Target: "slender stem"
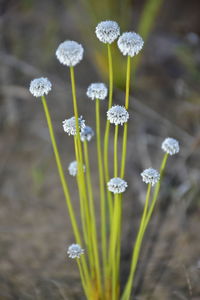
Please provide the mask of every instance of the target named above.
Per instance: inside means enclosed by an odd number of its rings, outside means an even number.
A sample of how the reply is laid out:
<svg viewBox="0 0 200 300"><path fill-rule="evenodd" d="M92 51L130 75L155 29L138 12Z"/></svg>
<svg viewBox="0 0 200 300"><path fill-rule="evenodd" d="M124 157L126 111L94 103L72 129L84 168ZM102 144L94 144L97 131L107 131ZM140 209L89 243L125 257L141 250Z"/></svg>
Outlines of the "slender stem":
<svg viewBox="0 0 200 300"><path fill-rule="evenodd" d="M112 282L112 300L116 300L117 298L117 280L118 276L117 271L117 264L116 266L117 260L117 243L119 236L119 225L121 210L121 198L119 194L115 194L114 199L114 209L112 221L112 225L111 229L112 233L110 241L109 258L110 267Z"/></svg>
<svg viewBox="0 0 200 300"><path fill-rule="evenodd" d="M104 273L106 270L106 244L107 246L106 237L106 219L105 200L104 183L104 179L102 161L101 142L100 122L99 100L100 99L96 99L96 125L97 145L97 149L98 163L99 175L100 193L101 213L101 231L102 247L103 267Z"/></svg>
<svg viewBox="0 0 200 300"><path fill-rule="evenodd" d="M112 105L113 91L113 69L112 60L111 45L109 44L107 44L108 53L108 57L109 71L109 98L108 109L110 109Z"/></svg>
<svg viewBox="0 0 200 300"><path fill-rule="evenodd" d="M126 122L124 125L123 139L122 152L121 169L121 173L120 177L123 178L125 173L126 154L127 152L127 139L128 125ZM131 63L131 58L129 55L127 58L127 63L126 80L126 86L125 103L125 107L128 111L129 105L129 99L130 85L130 81Z"/></svg>
<svg viewBox="0 0 200 300"><path fill-rule="evenodd" d="M125 103L125 107L128 111L129 105L129 99L130 85L130 81L131 65L131 58L129 55L127 58L127 66L126 81L126 90Z"/></svg>
<svg viewBox="0 0 200 300"><path fill-rule="evenodd" d="M80 275L81 281L83 288L84 291L87 298L88 299L90 299L90 292L87 286L87 284L85 280L84 273L81 263L79 258L76 259L78 266Z"/></svg>
<svg viewBox="0 0 200 300"><path fill-rule="evenodd" d="M148 207L151 190L151 184L149 184L147 190L145 204L141 221L139 229L136 240L132 256L131 267L128 279L124 292L122 296L122 300L129 300L130 298L135 272L137 265L140 252L141 244L142 242L143 230L145 223Z"/></svg>
<svg viewBox="0 0 200 300"><path fill-rule="evenodd" d="M48 126L53 149L57 166L64 194L69 213L70 218L73 230L75 237L77 243L81 245L82 243L80 236L80 234L76 220L73 207L72 208L71 200L68 187L64 173L59 153L56 142L51 118L46 100L44 96L43 95L42 100L43 106ZM87 281L89 281L89 275L87 266L85 258L83 258L82 261L85 276Z"/></svg>
<svg viewBox="0 0 200 300"><path fill-rule="evenodd" d="M76 157L78 164L77 181L79 192L80 202L81 216L83 229L84 237L85 242L88 248L88 254L90 265L92 275L94 275L94 261L93 256L94 256L93 252L91 234L92 236L91 227L91 218L89 209L89 205L86 192L85 182L83 165L83 161L84 160L80 161L80 154L78 141L77 134L74 138L75 149Z"/></svg>
<svg viewBox="0 0 200 300"><path fill-rule="evenodd" d="M78 113L78 109L76 95L76 88L74 74L74 67L70 67L70 72L71 82L73 101L74 113L76 125L76 134L78 149L79 155L79 159L78 163L80 171L79 169L79 171L81 175L82 186L83 188L84 196L86 199L87 201L86 191L84 181L85 181L83 169L81 166L83 166L83 159L82 148L80 138L79 118Z"/></svg>
<svg viewBox="0 0 200 300"><path fill-rule="evenodd" d="M74 233L77 243L80 243L81 245L81 240L80 235L75 217L74 210L72 206L70 196L69 191L64 173L59 153L56 142L51 118L46 100L44 96L43 95L42 100L43 106L47 122L49 130L49 132L52 144L55 157L58 170L62 186L66 201L69 212L70 217Z"/></svg>
<svg viewBox="0 0 200 300"><path fill-rule="evenodd" d="M145 222L144 229L144 234L150 220L155 207L156 201L157 203L158 196L160 189L161 184L163 176L167 161L168 157L168 155L169 154L165 153L161 164L160 171L160 179L158 183L157 183L153 194L153 198L151 203L149 209Z"/></svg>
<svg viewBox="0 0 200 300"><path fill-rule="evenodd" d="M108 144L109 138L110 124L108 120L106 122L106 126L104 140L104 163L105 179L106 183L108 182L110 178L109 171L108 154ZM110 224L112 223L113 205L113 197L110 191L107 188L107 198L108 202L109 216Z"/></svg>
<svg viewBox="0 0 200 300"><path fill-rule="evenodd" d="M127 145L127 137L128 127L128 123L125 123L124 126L123 137L122 148L122 152L121 167L120 178L122 178L123 180L125 173L125 165L126 161Z"/></svg>
<svg viewBox="0 0 200 300"><path fill-rule="evenodd" d="M141 231L138 239L138 243L136 257L135 270L137 266L137 264L138 258L140 253L140 249L143 239L145 233L150 220L157 200L160 188L161 182L161 180L163 176L167 160L168 156L168 154L166 153L163 158L161 165L160 172L160 180L156 185L153 195L153 198L148 211L141 227ZM125 300L129 300L129 298L122 298L122 300L127 299ZM132 283L134 279L134 275L132 281ZM130 293L129 296L130 298Z"/></svg>
<svg viewBox="0 0 200 300"><path fill-rule="evenodd" d="M73 101L74 113L76 125L76 137L78 152L77 163L78 161L78 172L80 176L79 179L79 185L81 189L81 193L83 194L84 202L85 202L85 206L86 220L88 224L88 230L87 234L89 235L90 229L90 219L89 206L87 197L85 180L83 168L83 160L82 147L80 139L80 133L79 122L78 109L76 95L76 89L74 73L74 67L70 67L70 75L71 79L72 95ZM89 241L91 239L88 239L88 243Z"/></svg>
<svg viewBox="0 0 200 300"><path fill-rule="evenodd" d="M82 195L80 184L80 172L77 172L76 178L77 180L78 189L79 193L80 207L81 219L83 234L84 240L87 247L89 246L88 243L88 238L86 222L85 209L85 203L84 199ZM79 155L77 141L76 136L74 136L75 156L76 154L77 163L79 160ZM91 255L91 253L88 254Z"/></svg>
<svg viewBox="0 0 200 300"><path fill-rule="evenodd" d="M76 125L76 133L80 140L79 126L78 113L77 101L76 96L76 88L74 74L74 67L70 67L70 73L71 81L72 93L73 101L74 113Z"/></svg>
<svg viewBox="0 0 200 300"><path fill-rule="evenodd" d="M119 228L121 212L121 207L120 202L121 204L121 199L120 195L116 194L115 193L114 200L114 210L112 219L112 223L110 239L110 256L112 275L112 300L116 300L117 298L117 281L118 277L117 268L118 248L119 232L120 228ZM118 125L115 126L114 145L114 177L118 177Z"/></svg>
<svg viewBox="0 0 200 300"><path fill-rule="evenodd" d="M72 95L73 101L74 113L76 125L76 133L78 152L77 160L78 164L78 177L80 190L83 196L84 200L84 205L86 217L87 224L88 246L90 250L91 248L90 225L90 221L89 206L87 197L85 179L83 169L83 159L82 148L80 138L80 134L78 114L78 109L76 95L76 89L74 73L74 67L70 67L70 75L71 79ZM91 257L93 255L92 251L89 255L90 266L91 270L93 268L92 264Z"/></svg>
<svg viewBox="0 0 200 300"><path fill-rule="evenodd" d="M163 158L160 169L160 179L156 186L153 194L153 198L148 211L145 218L142 226L142 230L141 231L140 236L138 239L138 247L137 251L138 253L137 255L139 256L140 249L143 238L150 220L155 207L156 201L157 203L158 195L160 190L160 186L162 181L163 176L167 161L168 157L168 154L166 153ZM126 298L122 298L122 300L127 300L129 299L127 296ZM136 264L137 266L137 263ZM133 283L133 280L132 281Z"/></svg>
<svg viewBox="0 0 200 300"><path fill-rule="evenodd" d="M94 199L92 186L91 179L90 165L89 160L88 149L88 145L87 141L84 141L84 155L86 166L86 176L88 191L89 196L90 212L91 216L92 232L92 236L94 252L94 256L96 271L96 273L98 288L100 292L100 294L102 293L101 278L100 265L99 261L98 244L96 228L96 221L94 205Z"/></svg>
<svg viewBox="0 0 200 300"><path fill-rule="evenodd" d="M121 247L121 229L122 213L122 195L118 196L120 197L120 208L119 225L119 229L117 241L117 251L116 249L117 253L116 264L117 282L119 282L120 264ZM118 291L119 289L118 294L120 294L120 284L118 284L119 286Z"/></svg>
<svg viewBox="0 0 200 300"><path fill-rule="evenodd" d="M115 128L114 144L114 177L117 177L118 175L118 125L116 125Z"/></svg>
<svg viewBox="0 0 200 300"><path fill-rule="evenodd" d="M124 126L123 136L122 149L121 169L120 173L120 177L123 178L124 178L125 173L125 169L127 150L127 143L128 127L128 123L125 123ZM130 82L131 64L131 59L129 55L127 58L127 62L126 81L126 86L125 103L125 107L128 111L129 105L129 100L130 86ZM121 235L121 231L120 229L119 236L118 253L117 262L118 274L119 274L120 256L120 245ZM121 224L121 213L120 215L120 219L119 223Z"/></svg>
<svg viewBox="0 0 200 300"><path fill-rule="evenodd" d="M104 161L105 179L106 183L108 182L110 178L109 171L108 154L108 144L109 138L110 124L108 120L106 122L106 126L104 138ZM112 222L113 206L113 198L111 192L110 193L107 189L107 193L108 203L109 213L110 223Z"/></svg>
<svg viewBox="0 0 200 300"><path fill-rule="evenodd" d="M108 182L110 178L109 173L108 151L109 145L109 139L110 127L110 123L107 119L106 124L106 125L104 137L104 163L105 177L105 181ZM112 58L111 45L109 44L107 44L108 56L108 60L109 80L109 94L108 109L110 109L112 105L113 93L113 71ZM111 193L107 190L108 206L109 210L110 224L111 224L112 215L113 211L113 198Z"/></svg>

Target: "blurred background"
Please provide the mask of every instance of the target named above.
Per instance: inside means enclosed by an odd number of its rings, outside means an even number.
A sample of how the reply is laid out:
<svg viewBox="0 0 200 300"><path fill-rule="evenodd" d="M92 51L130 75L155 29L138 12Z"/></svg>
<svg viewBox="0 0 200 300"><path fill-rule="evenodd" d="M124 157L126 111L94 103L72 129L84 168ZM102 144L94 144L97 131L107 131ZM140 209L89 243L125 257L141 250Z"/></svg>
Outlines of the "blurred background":
<svg viewBox="0 0 200 300"><path fill-rule="evenodd" d="M109 19L117 21L122 31L136 31L145 39L145 47L141 54L132 60L131 97L129 134L126 178L129 184L129 189L124 198L124 212L121 279L123 283L128 273L131 251L143 205L146 186L142 183L139 175L142 170L149 167L159 168L162 155L160 144L165 137L170 136L179 140L181 149L179 154L170 158L162 188L159 204L146 236L134 287L134 300L175 300L200 300L200 254L199 231L200 195L200 97L200 2L196 0L133 0L55 0L0 0L0 7L0 83L0 214L0 300L65 299L84 299L75 263L67 258L66 251L68 245L74 241L65 203L53 155L41 102L30 95L28 90L30 81L36 77L48 77L53 84L53 89L48 98L58 144L66 171L75 208L78 202L75 180L67 175L68 164L74 159L72 139L65 134L60 121L73 114L69 76L69 70L58 62L55 57L55 50L60 43L68 38L83 43L85 50L84 60L75 68L79 110L90 126L94 126L94 103L87 99L85 93L88 85L95 81L103 81L107 83L107 64L106 47L98 41L94 33L96 24L103 20ZM115 44L113 48L114 62L114 78L115 84L114 103L124 104L125 65L126 59L122 57ZM93 183L97 188L98 180L96 172L95 139L90 143ZM106 107L106 101L102 106L102 128L104 128Z"/></svg>

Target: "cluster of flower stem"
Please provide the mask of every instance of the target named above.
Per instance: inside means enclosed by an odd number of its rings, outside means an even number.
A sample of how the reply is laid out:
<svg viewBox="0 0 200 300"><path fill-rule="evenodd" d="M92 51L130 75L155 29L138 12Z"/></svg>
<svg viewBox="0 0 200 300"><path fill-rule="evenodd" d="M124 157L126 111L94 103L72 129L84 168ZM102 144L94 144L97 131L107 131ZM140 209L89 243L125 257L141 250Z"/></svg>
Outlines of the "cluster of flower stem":
<svg viewBox="0 0 200 300"><path fill-rule="evenodd" d="M36 79L31 82L30 91L34 96L41 97L48 126L60 178L73 230L75 243L70 245L67 252L70 258L76 259L80 274L83 289L88 300L130 300L135 273L145 232L151 218L158 196L161 182L168 156L177 153L179 149L177 140L169 138L162 143L162 148L165 152L160 169L160 173L151 168L144 170L141 174L143 181L148 184L144 208L138 232L132 253L132 258L130 264L130 270L124 290L120 291L120 263L121 241L122 209L122 195L128 186L124 178L127 147L128 118L131 65L133 56L142 49L143 41L136 33L123 34L118 41L119 48L123 55L127 55L126 85L124 106L113 106L113 80L112 43L119 35L119 28L117 22L109 21L99 23L96 32L98 38L107 45L108 55L109 91L108 109L104 137L102 142L101 125L100 102L107 97L107 87L101 83L95 83L90 85L87 92L88 97L95 101L96 131L96 142L99 178L99 195L101 216L100 237L98 236L94 200L93 186L91 177L88 144L94 134L93 130L87 126L79 115L74 72L74 67L83 58L83 49L81 45L72 41L66 41L59 46L56 52L56 56L61 63L68 66L70 71L74 116L63 122L63 128L74 140L75 160L70 164L69 169L70 174L76 177L79 194L81 222L83 228L79 229L65 174L61 161L54 134L51 118L45 96L51 89L51 85L47 78ZM113 168L111 168L108 153L110 142L110 124L115 126L114 134L113 155L114 159ZM122 153L121 159L119 159L118 144L119 125L123 126ZM155 185L153 195L150 189Z"/></svg>

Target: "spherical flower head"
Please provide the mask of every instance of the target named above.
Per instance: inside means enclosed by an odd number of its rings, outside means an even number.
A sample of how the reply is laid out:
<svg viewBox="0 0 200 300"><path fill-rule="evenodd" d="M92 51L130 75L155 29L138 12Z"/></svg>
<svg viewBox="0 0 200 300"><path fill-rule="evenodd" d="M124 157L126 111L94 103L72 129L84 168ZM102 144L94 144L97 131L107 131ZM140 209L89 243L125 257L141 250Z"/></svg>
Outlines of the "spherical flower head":
<svg viewBox="0 0 200 300"><path fill-rule="evenodd" d="M31 81L30 84L29 90L32 95L36 97L40 97L48 94L52 87L52 85L48 78L40 77L42 78L37 78Z"/></svg>
<svg viewBox="0 0 200 300"><path fill-rule="evenodd" d="M77 161L73 161L69 164L68 168L69 174L72 176L76 176L78 172L78 165ZM83 166L83 170L85 173L85 166Z"/></svg>
<svg viewBox="0 0 200 300"><path fill-rule="evenodd" d="M62 123L64 131L68 133L68 135L76 135L76 121L75 117L72 117L68 119L65 119ZM79 130L81 131L85 126L85 120L82 119L82 115L78 120L79 126Z"/></svg>
<svg viewBox="0 0 200 300"><path fill-rule="evenodd" d="M147 184L151 184L153 187L160 179L160 175L158 171L152 168L147 168L149 169L145 169L141 174L143 182L145 182Z"/></svg>
<svg viewBox="0 0 200 300"><path fill-rule="evenodd" d="M107 112L107 118L110 122L111 123L117 125L121 124L122 125L127 122L129 118L129 114L127 110L126 110L124 106L116 105L114 106L112 106Z"/></svg>
<svg viewBox="0 0 200 300"><path fill-rule="evenodd" d="M56 51L56 56L58 60L59 60L61 64L66 65L69 67L77 65L82 59L83 57L84 50L81 44L78 43L74 41L65 41L59 45Z"/></svg>
<svg viewBox="0 0 200 300"><path fill-rule="evenodd" d="M170 155L173 155L179 152L179 142L175 139L171 138L167 137L169 138L166 138L163 142L161 146L162 150Z"/></svg>
<svg viewBox="0 0 200 300"><path fill-rule="evenodd" d="M94 132L92 128L88 126L85 126L81 131L80 137L82 142L86 141L90 142L88 141L92 141L91 140L94 135Z"/></svg>
<svg viewBox="0 0 200 300"><path fill-rule="evenodd" d="M110 179L111 180L107 183L108 189L109 191L115 193L113 194L118 194L123 193L126 189L128 185L127 182L122 179L118 177L117 177Z"/></svg>
<svg viewBox="0 0 200 300"><path fill-rule="evenodd" d="M139 53L143 46L144 42L142 38L137 33L133 32L124 32L119 38L117 43L119 48L123 55L127 55L131 57L132 57Z"/></svg>
<svg viewBox="0 0 200 300"><path fill-rule="evenodd" d="M73 259L78 258L80 258L81 255L84 254L84 248L83 250L79 244L73 244L69 246L68 249L67 253L69 257Z"/></svg>
<svg viewBox="0 0 200 300"><path fill-rule="evenodd" d="M119 25L114 21L110 21L111 20L107 21L103 21L98 24L96 28L96 35L97 37L101 42L110 44L115 41L120 34L120 30Z"/></svg>
<svg viewBox="0 0 200 300"><path fill-rule="evenodd" d="M107 97L108 91L106 85L103 83L94 83L90 84L90 85L87 90L87 96L93 100L96 99L103 100Z"/></svg>

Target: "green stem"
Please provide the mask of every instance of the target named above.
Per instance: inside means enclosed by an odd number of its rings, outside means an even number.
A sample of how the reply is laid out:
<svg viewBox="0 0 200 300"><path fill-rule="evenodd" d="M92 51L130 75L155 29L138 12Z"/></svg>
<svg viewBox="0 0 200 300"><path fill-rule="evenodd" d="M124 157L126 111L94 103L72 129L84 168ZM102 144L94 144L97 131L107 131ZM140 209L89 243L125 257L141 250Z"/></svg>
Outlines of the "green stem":
<svg viewBox="0 0 200 300"><path fill-rule="evenodd" d="M53 128L51 118L46 100L44 96L42 96L42 101L45 114L49 130L49 132L52 144L55 157L58 170L62 186L66 201L67 206L68 208L71 221L74 233L77 243L81 244L81 240L80 235L75 217L74 210L72 206L68 188L65 177L61 162L60 156L58 150Z"/></svg>
<svg viewBox="0 0 200 300"><path fill-rule="evenodd" d="M90 300L90 290L87 286L84 275L84 272L79 258L76 259L78 265L79 271L80 276L82 285L83 287L83 289L88 300L89 298Z"/></svg>
<svg viewBox="0 0 200 300"><path fill-rule="evenodd" d="M113 71L112 60L111 45L109 44L107 44L108 52L108 56L109 72L109 98L108 109L110 109L112 105L113 91Z"/></svg>
<svg viewBox="0 0 200 300"><path fill-rule="evenodd" d="M80 236L80 232L79 232L73 208L71 202L69 191L67 184L62 166L60 157L56 142L51 118L46 100L44 96L43 95L42 100L43 106L48 126L53 149L57 166L64 194L69 213L70 218L75 238L77 243L81 245L82 243ZM82 259L83 263L84 273L87 281L89 281L89 276L88 269L87 267L85 258Z"/></svg>
<svg viewBox="0 0 200 300"><path fill-rule="evenodd" d="M144 232L143 235L145 232L147 227L150 220L156 204L158 197L163 176L167 161L169 155L166 153L165 153L161 164L160 171L160 179L156 185L153 195L153 198L151 203L150 206L145 222L144 228Z"/></svg>
<svg viewBox="0 0 200 300"><path fill-rule="evenodd" d="M110 245L109 258L110 267L112 282L112 300L116 300L117 298L117 280L118 276L117 271L117 255L118 253L117 248L117 244L119 236L119 230L120 230L119 226L120 222L121 206L121 198L119 194L115 194L114 199L114 210L113 214L111 231L112 233L110 241Z"/></svg>
<svg viewBox="0 0 200 300"><path fill-rule="evenodd" d="M81 191L80 182L80 172L77 172L76 178L77 180L78 190L79 194L80 206L81 219L83 234L84 240L87 247L89 247L88 238L87 230L87 226L86 222L87 222L86 218L85 207L85 202ZM75 156L76 154L77 163L79 160L79 155L77 141L76 136L74 136ZM88 256L91 257L91 255L91 253L88 253ZM91 258L90 257L90 262L91 260Z"/></svg>
<svg viewBox="0 0 200 300"><path fill-rule="evenodd" d="M76 125L76 134L78 153L76 159L78 163L78 174L77 179L78 177L80 191L84 200L85 216L86 219L87 233L88 248L91 249L92 245L91 244L91 238L90 233L91 235L90 226L90 219L89 206L87 197L85 179L83 169L83 159L82 148L80 138L80 132L78 114L78 109L76 95L76 89L74 73L74 67L70 67L70 75L71 79L72 95L73 101L74 113ZM93 269L93 267L91 257L93 254L91 251L89 255L90 268Z"/></svg>
<svg viewBox="0 0 200 300"><path fill-rule="evenodd" d="M117 241L117 251L116 249L117 253L116 264L117 282L119 282L120 264L121 247L121 231L122 215L122 195L118 196L120 197L120 208L119 225L119 229ZM120 283L119 285L119 289L118 294L120 294Z"/></svg>
<svg viewBox="0 0 200 300"><path fill-rule="evenodd" d="M82 175L84 169L83 168L83 163L80 163L79 168L77 175L80 200L82 204L83 210L83 216L82 221L84 222L83 226L83 230L85 227L85 234L84 234L87 247L88 247L88 255L90 264L91 272L92 276L94 276L94 257L92 243L92 239L91 222L91 218L89 208L89 204L87 199L85 183L83 180L85 179ZM77 157L80 158L80 153L78 147L77 135L76 137L75 135L75 142L78 153Z"/></svg>
<svg viewBox="0 0 200 300"><path fill-rule="evenodd" d="M104 273L106 270L106 244L107 246L106 237L106 218L105 201L104 182L103 168L102 163L101 143L100 120L100 116L99 103L99 99L96 99L96 125L97 145L97 151L98 163L99 175L100 193L101 213L101 233L102 247L103 267ZM105 275L104 278L105 280Z"/></svg>
<svg viewBox="0 0 200 300"><path fill-rule="evenodd" d="M83 159L82 148L80 138L79 118L78 113L78 109L76 95L76 88L74 74L74 67L70 67L70 75L71 79L72 95L73 101L74 113L76 125L76 134L78 149L79 156L78 159L78 170L80 173L82 185L84 196L87 203L87 198L85 186L85 181L83 169L81 166L83 166Z"/></svg>
<svg viewBox="0 0 200 300"><path fill-rule="evenodd" d="M120 195L116 194L114 197L114 211L112 220L113 220L111 229L110 240L110 261L112 262L111 266L112 274L112 300L118 299L117 298L117 290L118 286L117 285L118 275L117 271L118 271L117 263L118 257L118 242L120 238L119 233L120 229L121 209L121 199ZM118 177L118 125L115 126L114 145L114 177Z"/></svg>
<svg viewBox="0 0 200 300"><path fill-rule="evenodd" d="M104 140L104 161L105 179L106 183L108 182L110 178L109 171L108 154L108 144L109 138L110 124L108 120L106 122L106 126ZM111 222L113 210L113 198L111 192L110 193L107 189L108 206L109 210L110 223Z"/></svg>
<svg viewBox="0 0 200 300"><path fill-rule="evenodd" d="M126 123L125 122L124 127L123 137L122 152L121 169L121 173L120 177L123 178L124 178L125 170L126 157L127 149L127 140L128 124ZM125 103L125 107L128 111L129 105L129 99L130 85L130 81L131 63L131 58L129 55L127 58L127 63L126 80L126 86Z"/></svg>
<svg viewBox="0 0 200 300"><path fill-rule="evenodd" d="M121 167L120 178L122 178L123 180L125 173L125 165L126 161L127 145L127 137L128 127L128 123L125 123L124 126L123 137L122 148L122 152Z"/></svg>
<svg viewBox="0 0 200 300"><path fill-rule="evenodd" d="M78 155L77 159L78 163L78 173L80 173L80 185L81 191L83 194L83 195L85 202L85 207L87 216L89 216L87 221L90 222L90 218L88 201L87 196L86 189L85 178L83 168L83 158L82 147L80 139L80 133L79 122L78 109L76 95L76 89L74 73L74 67L70 67L70 75L71 79L72 95L73 101L74 113L76 125L76 138L78 150Z"/></svg>
<svg viewBox="0 0 200 300"><path fill-rule="evenodd" d="M76 89L74 73L74 67L70 67L70 73L71 81L72 93L73 103L74 113L76 125L76 134L79 140L80 140L80 134L78 115L78 111L76 95Z"/></svg>
<svg viewBox="0 0 200 300"><path fill-rule="evenodd" d="M130 81L131 65L131 58L129 55L127 58L127 66L126 81L126 90L125 103L125 107L128 111L129 105L129 99L130 85Z"/></svg>
<svg viewBox="0 0 200 300"><path fill-rule="evenodd" d="M108 182L110 178L109 173L108 151L109 145L109 139L110 127L110 123L107 119L106 121L106 125L104 137L104 161L105 179L106 183ZM110 109L112 105L113 93L113 71L112 58L111 45L109 44L107 44L108 56L108 60L109 80L109 94L108 109ZM108 206L109 210L110 222L111 225L112 214L113 212L113 198L111 193L107 190Z"/></svg>
<svg viewBox="0 0 200 300"><path fill-rule="evenodd" d="M102 293L101 278L100 265L99 261L98 244L96 228L96 221L94 203L94 199L92 187L91 178L90 165L89 160L88 149L88 145L87 141L84 141L83 146L84 144L84 155L86 167L86 178L88 190L90 211L91 216L92 232L93 247L94 251L94 256L96 271L96 275L98 287L100 294Z"/></svg>
<svg viewBox="0 0 200 300"><path fill-rule="evenodd" d="M132 256L131 267L128 279L124 292L122 296L122 300L129 300L130 298L135 272L137 265L140 252L141 244L142 242L143 230L145 223L148 207L151 190L151 184L149 184L147 190L145 204L138 233L135 244Z"/></svg>
<svg viewBox="0 0 200 300"><path fill-rule="evenodd" d="M117 177L118 175L118 125L116 125L115 128L114 144L114 177Z"/></svg>
<svg viewBox="0 0 200 300"><path fill-rule="evenodd" d="M141 233L140 231L140 236L138 239L138 254L137 254L139 257L139 253L142 241L148 225L155 207L158 197L163 176L167 161L168 157L168 154L166 153L163 158L160 169L160 179L158 183L157 183L153 194L153 198L148 211L145 218L143 223ZM122 298L122 300L127 300L129 299L127 296L126 298ZM137 261L136 264L137 266ZM136 266L135 267L136 269ZM133 280L132 281L133 283Z"/></svg>

